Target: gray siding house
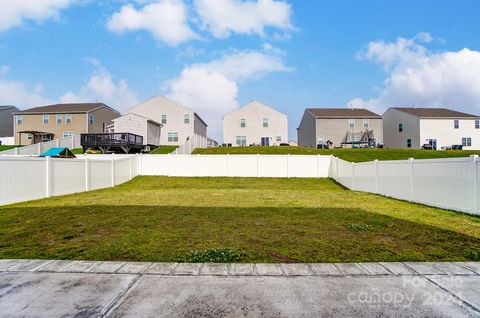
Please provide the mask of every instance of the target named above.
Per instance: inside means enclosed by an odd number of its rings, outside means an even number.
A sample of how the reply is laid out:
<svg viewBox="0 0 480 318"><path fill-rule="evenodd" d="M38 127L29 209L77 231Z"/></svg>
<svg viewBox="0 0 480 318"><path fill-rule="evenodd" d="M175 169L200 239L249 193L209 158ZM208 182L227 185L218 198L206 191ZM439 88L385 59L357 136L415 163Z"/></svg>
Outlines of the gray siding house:
<svg viewBox="0 0 480 318"><path fill-rule="evenodd" d="M14 135L14 117L13 113L21 111L16 107L14 106L0 106L0 137L13 137Z"/></svg>
<svg viewBox="0 0 480 318"><path fill-rule="evenodd" d="M383 144L383 130L382 117L366 109L354 108L310 108L305 111L299 126L297 129L299 146L315 148L320 145L328 145L331 147L341 147L348 148L372 145Z"/></svg>

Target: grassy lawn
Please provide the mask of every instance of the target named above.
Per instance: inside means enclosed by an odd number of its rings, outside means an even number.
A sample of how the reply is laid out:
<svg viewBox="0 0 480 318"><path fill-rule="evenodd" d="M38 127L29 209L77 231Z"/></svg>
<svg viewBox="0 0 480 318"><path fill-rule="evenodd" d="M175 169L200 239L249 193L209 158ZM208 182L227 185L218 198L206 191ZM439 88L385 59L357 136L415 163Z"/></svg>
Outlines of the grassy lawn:
<svg viewBox="0 0 480 318"><path fill-rule="evenodd" d="M0 145L0 152L8 150L15 148L21 147L22 146L14 145Z"/></svg>
<svg viewBox="0 0 480 318"><path fill-rule="evenodd" d="M480 249L480 218L363 193L348 191L329 179L185 178L150 177L139 177L115 188L53 198L0 207L0 258L36 258L146 261L177 261L192 251L216 248L226 248L245 254L241 262L318 262L389 261L458 261L472 259L467 253Z"/></svg>
<svg viewBox="0 0 480 318"><path fill-rule="evenodd" d="M455 157L467 157L473 154L480 154L480 151L436 151L420 150L398 149L318 149L299 147L269 147L253 146L251 147L227 147L200 149L195 149L193 153L198 154L270 154L315 155L334 155L342 159L353 162L362 162L371 161L376 159L381 160L399 160L411 158L420 159Z"/></svg>
<svg viewBox="0 0 480 318"><path fill-rule="evenodd" d="M167 154L171 153L177 149L179 147L177 146L166 145L162 145L150 152L150 154Z"/></svg>

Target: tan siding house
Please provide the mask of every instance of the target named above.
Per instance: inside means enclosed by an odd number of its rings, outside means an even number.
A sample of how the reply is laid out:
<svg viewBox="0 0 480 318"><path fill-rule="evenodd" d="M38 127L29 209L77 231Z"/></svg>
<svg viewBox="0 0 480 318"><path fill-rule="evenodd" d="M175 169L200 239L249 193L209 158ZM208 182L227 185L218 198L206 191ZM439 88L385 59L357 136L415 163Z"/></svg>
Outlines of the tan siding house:
<svg viewBox="0 0 480 318"><path fill-rule="evenodd" d="M281 143L288 143L288 116L258 101L253 101L238 109L231 112L223 117L224 143L233 146L246 146L250 145L275 146Z"/></svg>
<svg viewBox="0 0 480 318"><path fill-rule="evenodd" d="M316 148L317 146L329 144L334 147L356 147L383 144L383 125L381 116L365 109L333 108L310 108L306 109L300 124L299 128L297 128L299 146Z"/></svg>
<svg viewBox="0 0 480 318"><path fill-rule="evenodd" d="M83 104L59 104L32 108L22 111L14 113L14 131L15 143L21 145L27 145L39 142L66 137L73 135L78 135L84 133L101 133L106 131L106 126L114 119L120 116L117 111L102 103L85 103Z"/></svg>

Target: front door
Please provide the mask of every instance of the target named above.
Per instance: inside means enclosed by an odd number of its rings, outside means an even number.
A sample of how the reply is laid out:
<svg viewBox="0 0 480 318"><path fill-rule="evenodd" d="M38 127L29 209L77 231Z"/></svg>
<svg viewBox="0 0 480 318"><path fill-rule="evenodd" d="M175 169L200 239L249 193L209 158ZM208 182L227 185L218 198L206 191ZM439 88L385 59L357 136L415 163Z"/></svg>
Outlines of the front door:
<svg viewBox="0 0 480 318"><path fill-rule="evenodd" d="M261 145L264 146L269 146L269 142L270 138L268 137L262 137L261 140Z"/></svg>
<svg viewBox="0 0 480 318"><path fill-rule="evenodd" d="M428 139L428 142L429 144L432 148L432 150L437 150L437 140L435 139Z"/></svg>

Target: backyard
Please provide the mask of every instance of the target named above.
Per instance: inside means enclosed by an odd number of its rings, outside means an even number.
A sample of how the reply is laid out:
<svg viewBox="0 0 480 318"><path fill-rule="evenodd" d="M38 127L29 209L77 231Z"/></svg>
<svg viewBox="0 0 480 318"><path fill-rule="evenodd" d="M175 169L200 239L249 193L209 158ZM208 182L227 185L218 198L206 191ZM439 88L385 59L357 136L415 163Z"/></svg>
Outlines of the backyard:
<svg viewBox="0 0 480 318"><path fill-rule="evenodd" d="M282 147L278 146L274 147L267 147L254 146L250 147L225 147L201 149L195 149L193 154L273 154L310 155L333 155L344 160L354 162L361 162L372 161L376 159L381 160L405 160L410 158L423 159L457 157L467 157L474 154L480 154L480 151L455 150L451 151L438 151L424 150L402 149L371 149L367 148L357 149L319 149L300 147L294 147L290 146Z"/></svg>
<svg viewBox="0 0 480 318"><path fill-rule="evenodd" d="M241 262L344 262L377 261L459 261L476 259L480 248L480 218L369 194L349 191L329 179L186 178L150 177L139 177L118 187L0 207L0 258L28 258L150 261L181 261L192 252L213 249L227 249L238 255Z"/></svg>

